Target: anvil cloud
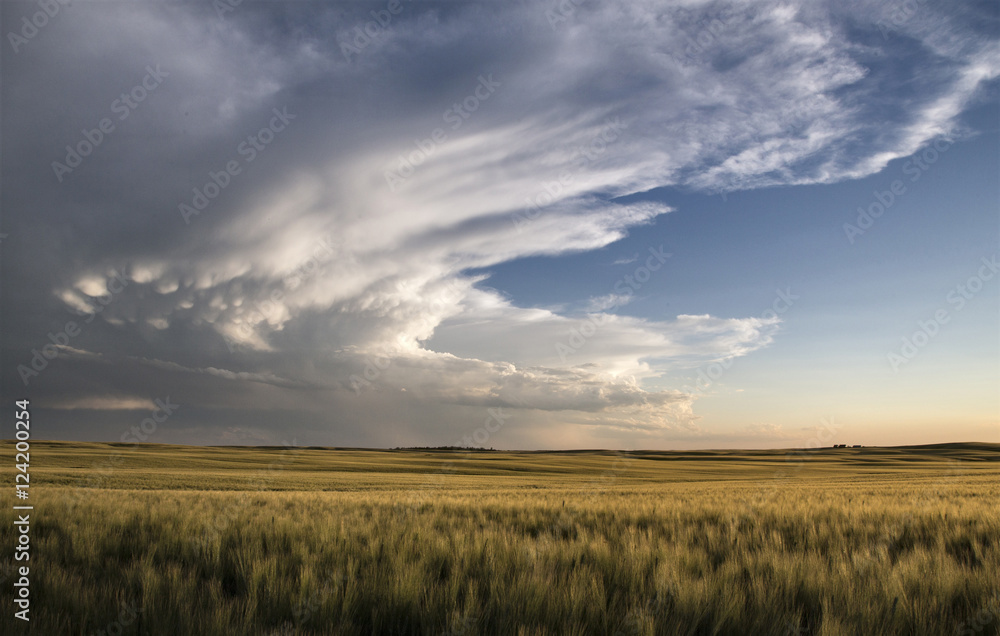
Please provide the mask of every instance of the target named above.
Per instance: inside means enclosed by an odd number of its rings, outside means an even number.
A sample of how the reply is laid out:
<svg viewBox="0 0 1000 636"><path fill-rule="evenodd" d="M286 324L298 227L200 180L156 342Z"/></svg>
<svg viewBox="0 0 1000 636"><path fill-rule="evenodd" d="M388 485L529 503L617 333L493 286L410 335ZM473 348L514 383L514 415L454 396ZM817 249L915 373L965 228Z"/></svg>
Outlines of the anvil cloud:
<svg viewBox="0 0 1000 636"><path fill-rule="evenodd" d="M945 11L928 2L903 21L888 3L762 2L583 2L568 12L539 3L401 3L361 47L354 40L386 3L245 2L219 14L210 3L74 3L4 60L3 307L4 395L31 395L67 436L114 440L130 420L127 412L168 396L180 406L160 441L274 441L295 436L319 444L453 444L498 407L511 415L487 446L667 445L671 437L700 434L694 394L650 384L672 366L749 355L780 337L780 318L705 315L631 316L625 310L636 285L608 288L585 310L521 306L489 285L488 268L529 256L559 256L604 248L673 211L663 203L621 199L668 185L703 192L728 192L778 185L832 183L871 175L935 139L959 137L958 115L1000 68L997 45L972 5ZM109 115L109 104L143 84L150 68L164 76L70 171L52 169ZM80 313L97 316L65 343L48 338ZM17 25L33 3L4 2L4 24ZM621 272L646 278L656 261L641 254ZM568 354L557 346L588 323L586 342ZM902 45L920 54L887 64Z"/></svg>

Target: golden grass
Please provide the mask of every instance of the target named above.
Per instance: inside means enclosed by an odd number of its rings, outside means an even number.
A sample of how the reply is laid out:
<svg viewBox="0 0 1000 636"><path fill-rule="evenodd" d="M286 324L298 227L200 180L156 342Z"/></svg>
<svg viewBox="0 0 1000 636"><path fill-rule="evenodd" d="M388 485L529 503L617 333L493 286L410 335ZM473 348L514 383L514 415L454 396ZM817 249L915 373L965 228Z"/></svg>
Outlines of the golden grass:
<svg viewBox="0 0 1000 636"><path fill-rule="evenodd" d="M685 453L483 453L301 449L246 449L33 442L32 447L32 632L42 634L784 634L997 634L1000 617L1000 446L984 444L927 448ZM0 518L3 545L13 546L12 510ZM0 621L3 633L22 632L9 610ZM7 441L3 476L12 484L13 448Z"/></svg>

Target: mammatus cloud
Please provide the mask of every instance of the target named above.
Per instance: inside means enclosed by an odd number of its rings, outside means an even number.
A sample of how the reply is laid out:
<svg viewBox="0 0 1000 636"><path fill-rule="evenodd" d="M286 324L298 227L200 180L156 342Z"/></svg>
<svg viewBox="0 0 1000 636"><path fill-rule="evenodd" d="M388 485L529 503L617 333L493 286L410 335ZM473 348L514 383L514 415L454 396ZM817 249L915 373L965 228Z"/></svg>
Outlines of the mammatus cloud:
<svg viewBox="0 0 1000 636"><path fill-rule="evenodd" d="M623 446L634 432L691 433L694 396L643 386L672 366L746 355L772 342L779 320L683 315L654 320L625 315L635 287L611 288L579 314L517 306L469 272L534 255L559 255L605 247L671 211L658 203L616 203L619 197L670 185L712 193L780 184L829 183L868 175L938 137L961 135L956 118L1000 67L996 38L976 27L974 9L921 5L917 15L893 21L883 3L852 3L849 13L830 3L647 3L580 5L567 16L533 3L409 5L368 45L343 53L370 6L245 4L222 18L191 4L81 4L11 61L9 111L24 116L5 143L19 164L12 170L6 227L22 236L45 237L42 270L12 265L23 286L7 293L35 299L48 317L74 312L92 317L65 355L80 374L110 355L121 368L141 368L165 386L189 390L189 402L217 409L255 402L246 395L263 386L273 409L331 416L329 438L372 425L371 397L422 413L383 426L434 442L465 426L458 414L500 406L563 435L567 425L601 430ZM50 170L78 137L112 115L109 104L141 80L150 64L165 78L60 184ZM109 371L103 382L75 382L67 373L51 374L74 408L125 408L146 396L121 397L123 378ZM21 324L8 347L29 360L38 331ZM664 264L640 254L615 264L638 268ZM895 59L905 46L908 62L889 66L879 59ZM211 384L212 392L191 388L194 375ZM4 17L14 17L23 6L11 3Z"/></svg>

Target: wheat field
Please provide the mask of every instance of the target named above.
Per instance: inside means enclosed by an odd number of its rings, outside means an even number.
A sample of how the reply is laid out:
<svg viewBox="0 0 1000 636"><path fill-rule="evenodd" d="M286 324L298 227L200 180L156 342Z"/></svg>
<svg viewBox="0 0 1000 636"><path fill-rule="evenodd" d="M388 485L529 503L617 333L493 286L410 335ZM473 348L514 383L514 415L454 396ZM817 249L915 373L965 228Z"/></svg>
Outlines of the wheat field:
<svg viewBox="0 0 1000 636"><path fill-rule="evenodd" d="M31 634L525 634L823 634L1000 634L1000 444L794 451L634 452L589 451L537 453L297 448L223 448L54 442L32 442ZM14 546L13 511L8 507L0 524L3 545ZM28 633L8 610L0 621L4 634ZM13 446L5 441L4 477L13 483ZM15 576L9 556L0 575L8 591Z"/></svg>

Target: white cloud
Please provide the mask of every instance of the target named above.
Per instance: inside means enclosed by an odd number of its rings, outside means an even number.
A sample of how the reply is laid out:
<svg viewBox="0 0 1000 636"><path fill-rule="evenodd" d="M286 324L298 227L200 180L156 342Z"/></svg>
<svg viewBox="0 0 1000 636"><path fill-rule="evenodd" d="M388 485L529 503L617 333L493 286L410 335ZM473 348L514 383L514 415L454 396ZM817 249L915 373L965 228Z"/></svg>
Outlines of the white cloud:
<svg viewBox="0 0 1000 636"><path fill-rule="evenodd" d="M103 411L108 410L152 410L157 408L154 402L148 398L94 395L76 398L65 398L46 403L44 407L62 410L71 410L78 409Z"/></svg>
<svg viewBox="0 0 1000 636"><path fill-rule="evenodd" d="M606 295L589 299L587 309L590 312L602 312L626 305L633 299L633 295L611 293Z"/></svg>

